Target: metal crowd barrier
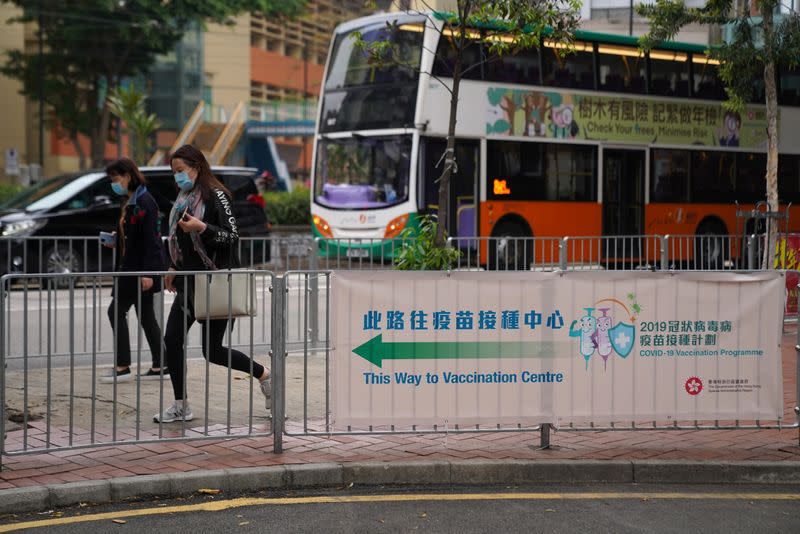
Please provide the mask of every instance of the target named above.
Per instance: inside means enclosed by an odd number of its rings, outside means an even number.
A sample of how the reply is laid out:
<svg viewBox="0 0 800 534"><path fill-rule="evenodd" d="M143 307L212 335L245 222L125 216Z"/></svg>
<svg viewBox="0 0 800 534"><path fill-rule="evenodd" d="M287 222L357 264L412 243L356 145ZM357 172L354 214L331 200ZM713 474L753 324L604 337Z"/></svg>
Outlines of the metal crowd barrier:
<svg viewBox="0 0 800 534"><path fill-rule="evenodd" d="M760 268L765 245L765 235L754 234L745 237L729 235L674 235L531 237L452 237L447 240L449 246L461 252L455 268L462 269L512 270L589 270L593 269L614 270L646 269L653 270L719 269L754 270ZM310 236L270 237L242 237L237 245L242 267L255 268L268 268L276 272L289 270L370 269L392 268L404 247L413 245L413 239L314 238ZM0 267L3 273L45 273L60 274L113 271L115 266L114 250L101 246L98 237L75 236L57 237L0 237Z"/></svg>
<svg viewBox="0 0 800 534"><path fill-rule="evenodd" d="M114 250L101 245L98 236L30 236L26 237L0 237L0 271L4 274L27 273L31 274L46 273L57 274L111 272L115 270L115 257ZM306 269L311 267L310 259L314 241L311 236L292 236L288 237L268 236L266 237L241 237L237 245L237 251L243 268L268 267L278 271L290 269Z"/></svg>
<svg viewBox="0 0 800 534"><path fill-rule="evenodd" d="M114 369L113 343L119 332L117 318L113 330L109 316L117 317L118 307L100 292L101 281L111 279L116 290L124 279L136 278L135 306L142 308L141 277L150 277L160 284L168 273L104 273L38 274L45 286L44 311L39 308L41 293L31 294L26 275L5 275L0 282L0 387L0 435L7 436L2 445L2 454L12 455L25 453L129 443L233 437L267 436L272 434L271 414L267 409L257 381L239 382L248 376L230 369L234 331L228 326L223 342L228 367L212 365L201 355L201 327L193 327L182 352L186 377L183 398L188 398L195 420L176 423L153 423L153 416L170 406L174 397L169 376L140 381L135 375L150 370L152 359L144 339L143 327L134 307L129 310L131 353L131 380L101 383L100 369ZM275 275L271 271L244 269L232 271L227 281L228 309L232 310L231 284L245 277L257 315L237 318L241 336L247 340L237 346L248 355L251 369L254 361L271 369L273 332L283 329L274 324L283 314L272 297ZM165 320L173 303L185 309L188 279L184 277L178 294L162 292L153 295L159 340L164 339ZM88 310L77 297L81 291L90 294ZM166 363L162 344L154 361ZM54 288L58 281L67 283L67 289ZM184 275L203 275L203 271L180 273ZM32 331L43 331L43 338ZM22 287L11 292L12 285ZM205 343L211 334L207 329ZM182 328L188 327L184 317Z"/></svg>
<svg viewBox="0 0 800 534"><path fill-rule="evenodd" d="M398 434L508 432L526 431L539 433L541 447L548 448L552 426L548 424L532 426L499 424L469 426L412 425L402 428L394 427L335 430L331 421L331 336L329 325L331 308L330 293L332 271L287 271L281 280L285 284L284 291L287 295L294 289L303 295L301 313L297 314L303 323L296 326L298 332L309 332L298 351L287 352L280 372L284 377L285 389L275 394L292 400L286 408L286 426L283 433L289 436L371 434ZM794 391L794 399L786 401L783 419L772 421L717 420L713 421L619 421L603 424L588 421L584 424L570 424L560 427L557 431L673 430L796 429L800 428L800 328L800 316L793 321L797 329L796 338L793 387L792 376L783 373L785 392ZM318 339L313 337L309 328L310 314L319 313ZM315 286L321 289L317 302L309 288ZM387 288L376 288L376 291L384 292ZM284 311L289 309L284 302Z"/></svg>
<svg viewBox="0 0 800 534"><path fill-rule="evenodd" d="M172 388L166 380L128 384L98 384L98 369L113 366L114 336L107 314L111 290L123 277L141 277L148 273L88 273L8 274L0 280L0 357L1 381L0 433L7 436L0 453L10 455L70 448L166 440L207 439L232 436L273 435L276 451L282 450L284 435L326 435L335 433L330 423L331 279L333 271L315 265L324 259L309 249L311 269L287 270L283 276L255 268L236 271L252 280L256 294L257 316L238 319L234 328L227 331L225 345L241 349L261 364L270 360L273 377L272 417L265 411L255 382L237 384L243 376L211 366L202 359L200 327L191 330L184 353L190 380L186 383L191 398L203 399L192 406L199 421L170 425L150 423L151 415L168 407ZM594 261L609 249L610 241L598 238L530 239L530 263L523 253L526 268L571 270L603 268ZM689 429L798 428L798 423L786 424L798 403L800 377L795 377L795 399L788 403L782 421L623 421L612 424L569 425L558 430L662 430ZM678 251L696 244L689 238L649 236L618 243L617 250L657 268L670 268L670 260L678 263L688 256L664 256L671 245ZM412 426L405 428L350 429L350 433L414 433L539 431L542 446L549 444L550 426L495 425L468 427ZM133 372L148 368L149 357L140 323L129 310ZM155 309L162 336L168 307L174 302L174 295L162 292L155 296ZM494 238L473 238L476 252L484 243L488 251ZM755 239L743 245L756 255L764 248ZM371 268L367 262L358 265L353 257L343 265ZM458 268L476 269L464 256ZM157 280L168 274L153 273ZM800 371L795 360L795 376ZM738 251L729 255L738 259Z"/></svg>

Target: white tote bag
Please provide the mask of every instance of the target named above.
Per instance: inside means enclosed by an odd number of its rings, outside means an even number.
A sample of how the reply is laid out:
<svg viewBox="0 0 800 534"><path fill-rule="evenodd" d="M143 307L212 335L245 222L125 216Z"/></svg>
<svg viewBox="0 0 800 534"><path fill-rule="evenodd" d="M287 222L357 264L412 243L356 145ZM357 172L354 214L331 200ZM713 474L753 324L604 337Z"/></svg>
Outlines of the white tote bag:
<svg viewBox="0 0 800 534"><path fill-rule="evenodd" d="M211 271L207 274L199 274L194 276L194 306L196 320L219 319L225 319L229 317L255 317L257 313L255 283L255 276L251 273L236 269Z"/></svg>

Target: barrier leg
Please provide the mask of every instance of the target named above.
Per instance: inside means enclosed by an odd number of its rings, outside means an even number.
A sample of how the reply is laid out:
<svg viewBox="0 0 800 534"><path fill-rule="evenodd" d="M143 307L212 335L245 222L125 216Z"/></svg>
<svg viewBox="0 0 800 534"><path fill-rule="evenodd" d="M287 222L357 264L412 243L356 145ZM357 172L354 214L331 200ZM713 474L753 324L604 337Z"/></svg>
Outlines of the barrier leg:
<svg viewBox="0 0 800 534"><path fill-rule="evenodd" d="M551 426L548 422L540 425L540 449L545 450L550 448L550 432Z"/></svg>
<svg viewBox="0 0 800 534"><path fill-rule="evenodd" d="M795 391L796 399L796 405L794 410L798 427L798 446L800 446L800 313L798 313L795 352L796 350L796 393Z"/></svg>
<svg viewBox="0 0 800 534"><path fill-rule="evenodd" d="M316 272L319 270L316 243L312 243L310 250L310 270L315 272L314 273L309 276L309 291L308 312L309 330L306 335L309 335L312 347L316 348L319 341L319 276Z"/></svg>
<svg viewBox="0 0 800 534"><path fill-rule="evenodd" d="M285 343L286 338L285 303L287 290L285 277L274 276L272 283L272 314L271 349L270 354L272 358L272 425L274 442L273 453L283 453L282 439L284 434L285 412L285 360L286 356Z"/></svg>

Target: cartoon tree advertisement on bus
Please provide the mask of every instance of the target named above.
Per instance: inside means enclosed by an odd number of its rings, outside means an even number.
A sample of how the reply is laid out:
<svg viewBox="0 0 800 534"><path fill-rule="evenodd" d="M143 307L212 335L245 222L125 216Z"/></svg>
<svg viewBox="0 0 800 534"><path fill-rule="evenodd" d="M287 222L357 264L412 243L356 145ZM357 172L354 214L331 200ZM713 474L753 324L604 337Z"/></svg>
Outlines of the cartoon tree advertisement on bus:
<svg viewBox="0 0 800 534"><path fill-rule="evenodd" d="M674 100L666 101L609 96L535 91L490 87L487 91L486 134L561 139L577 138L596 141L685 144L709 146L739 146L749 148L763 148L767 144L765 111L762 106L749 106L740 114L724 110L721 105L688 100L682 102Z"/></svg>

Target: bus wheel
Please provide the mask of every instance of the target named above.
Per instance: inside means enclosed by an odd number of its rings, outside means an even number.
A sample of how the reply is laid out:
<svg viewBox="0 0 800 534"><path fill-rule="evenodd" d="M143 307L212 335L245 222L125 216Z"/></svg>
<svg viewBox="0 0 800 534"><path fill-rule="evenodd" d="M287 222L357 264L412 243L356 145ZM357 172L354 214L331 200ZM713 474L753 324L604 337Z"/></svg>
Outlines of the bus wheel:
<svg viewBox="0 0 800 534"><path fill-rule="evenodd" d="M533 243L531 235L521 224L510 221L505 221L497 225L494 229L488 244L488 255L487 270L528 270L533 262Z"/></svg>
<svg viewBox="0 0 800 534"><path fill-rule="evenodd" d="M725 260L729 258L728 249L729 239L725 225L718 221L710 220L702 223L698 228L695 235L694 252L694 265L696 269L710 270L723 269Z"/></svg>

